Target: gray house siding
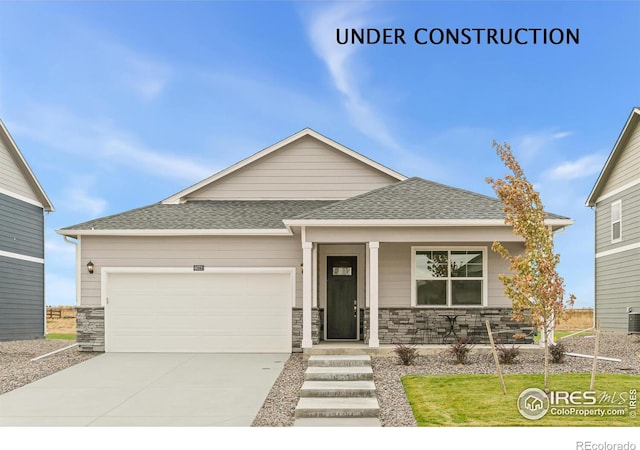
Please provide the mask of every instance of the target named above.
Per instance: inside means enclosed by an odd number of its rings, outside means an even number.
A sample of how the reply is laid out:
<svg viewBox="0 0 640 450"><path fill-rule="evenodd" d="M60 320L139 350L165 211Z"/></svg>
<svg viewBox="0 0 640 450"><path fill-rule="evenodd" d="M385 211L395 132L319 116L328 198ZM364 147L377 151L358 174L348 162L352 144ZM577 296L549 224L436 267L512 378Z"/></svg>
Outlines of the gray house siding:
<svg viewBox="0 0 640 450"><path fill-rule="evenodd" d="M627 333L628 327L628 317L627 308L631 307L635 311L640 311L640 248L596 258L596 318L601 320L602 329L623 333Z"/></svg>
<svg viewBox="0 0 640 450"><path fill-rule="evenodd" d="M628 333L628 307L640 312L640 248L624 249L629 246L640 245L640 185L636 185L620 193L601 201L596 204L596 214L595 304L596 320L600 319L602 329L622 333ZM620 200L622 205L621 240L612 244L611 227L611 204Z"/></svg>
<svg viewBox="0 0 640 450"><path fill-rule="evenodd" d="M39 262L28 261L17 258L0 255L0 341L24 339L42 338L44 333L44 265ZM44 220L43 209L0 193L0 251L28 257L44 258Z"/></svg>
<svg viewBox="0 0 640 450"><path fill-rule="evenodd" d="M0 256L0 341L27 339L42 338L44 334L44 264Z"/></svg>
<svg viewBox="0 0 640 450"><path fill-rule="evenodd" d="M10 197L0 193L0 250L38 258L44 258L44 220L42 208Z"/></svg>

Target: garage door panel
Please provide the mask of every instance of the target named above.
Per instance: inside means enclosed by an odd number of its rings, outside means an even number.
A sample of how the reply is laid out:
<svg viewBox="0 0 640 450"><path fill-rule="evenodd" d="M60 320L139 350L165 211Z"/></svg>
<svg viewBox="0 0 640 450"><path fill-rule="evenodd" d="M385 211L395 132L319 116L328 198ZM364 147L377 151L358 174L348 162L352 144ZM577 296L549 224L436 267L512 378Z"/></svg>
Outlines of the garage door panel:
<svg viewBox="0 0 640 450"><path fill-rule="evenodd" d="M190 273L173 274L159 273L114 273L109 275L108 302L105 312L106 351L173 351L208 352L291 352L291 308L293 303L292 274L282 273Z"/></svg>

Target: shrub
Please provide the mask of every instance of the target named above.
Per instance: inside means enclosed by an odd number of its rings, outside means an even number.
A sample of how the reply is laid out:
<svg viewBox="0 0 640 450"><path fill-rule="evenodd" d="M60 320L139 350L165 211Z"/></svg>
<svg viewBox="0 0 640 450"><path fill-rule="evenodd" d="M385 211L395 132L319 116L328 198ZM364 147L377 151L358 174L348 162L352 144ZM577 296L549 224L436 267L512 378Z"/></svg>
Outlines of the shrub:
<svg viewBox="0 0 640 450"><path fill-rule="evenodd" d="M396 345L396 347L394 351L399 358L402 364L407 366L413 364L415 359L418 355L418 351L416 347L412 345L405 345L401 343Z"/></svg>
<svg viewBox="0 0 640 450"><path fill-rule="evenodd" d="M504 364L511 364L515 363L515 361L520 352L519 349L521 347L516 347L514 343L509 347L500 343L495 345L499 354L499 361Z"/></svg>
<svg viewBox="0 0 640 450"><path fill-rule="evenodd" d="M463 338L451 344L448 348L448 352L454 355L456 359L456 364L466 364L468 355L474 346L470 342Z"/></svg>
<svg viewBox="0 0 640 450"><path fill-rule="evenodd" d="M549 353L551 357L551 362L558 364L563 363L565 358L566 348L562 342L558 341L549 345Z"/></svg>

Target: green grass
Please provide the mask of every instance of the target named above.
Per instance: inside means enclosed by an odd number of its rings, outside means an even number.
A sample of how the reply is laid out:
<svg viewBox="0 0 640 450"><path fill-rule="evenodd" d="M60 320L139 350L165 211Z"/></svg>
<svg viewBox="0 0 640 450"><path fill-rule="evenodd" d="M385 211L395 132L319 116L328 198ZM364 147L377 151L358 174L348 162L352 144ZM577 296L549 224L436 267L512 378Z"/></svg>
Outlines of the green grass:
<svg viewBox="0 0 640 450"><path fill-rule="evenodd" d="M54 333L50 333L46 335L46 339L49 340L76 340L77 336L76 334L72 334Z"/></svg>
<svg viewBox="0 0 640 450"><path fill-rule="evenodd" d="M640 426L640 419L632 418L627 414L623 416L585 416L570 415L562 416L549 414L538 420L529 420L521 416L516 406L518 397L523 390L533 387L543 388L543 374L533 375L506 375L505 379L508 395L503 395L498 375L412 375L403 377L402 382L414 415L419 426L606 426ZM601 389L611 395L615 392L628 394L630 389L640 390L640 375L597 374L595 386L598 396ZM550 387L552 391L587 391L590 384L590 374L550 374Z"/></svg>

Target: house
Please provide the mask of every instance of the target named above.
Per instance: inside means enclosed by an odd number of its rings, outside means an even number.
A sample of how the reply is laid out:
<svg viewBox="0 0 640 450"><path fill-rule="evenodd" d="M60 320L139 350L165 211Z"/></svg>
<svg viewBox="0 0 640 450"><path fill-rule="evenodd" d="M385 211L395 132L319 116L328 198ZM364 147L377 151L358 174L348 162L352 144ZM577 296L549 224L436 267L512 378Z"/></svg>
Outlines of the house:
<svg viewBox="0 0 640 450"><path fill-rule="evenodd" d="M0 121L0 341L43 338L45 331L44 254L44 212L52 212L54 208L2 121Z"/></svg>
<svg viewBox="0 0 640 450"><path fill-rule="evenodd" d="M640 108L634 108L631 113L616 142L586 202L587 206L595 208L595 319L600 320L602 329L623 333L628 333L629 312L640 312L640 242Z"/></svg>
<svg viewBox="0 0 640 450"><path fill-rule="evenodd" d="M370 347L423 340L438 343L458 337L481 338L487 318L508 337L516 333L533 331L529 325L512 321L510 303L497 276L508 270L508 264L489 248L496 239L515 252L524 246L505 223L501 203L496 199L418 178L408 178L312 130L305 129L156 204L57 230L68 239L77 239L78 303L78 339L82 349L114 351L291 352L327 341L359 342ZM555 229L570 225L571 219L550 214L546 223Z"/></svg>

